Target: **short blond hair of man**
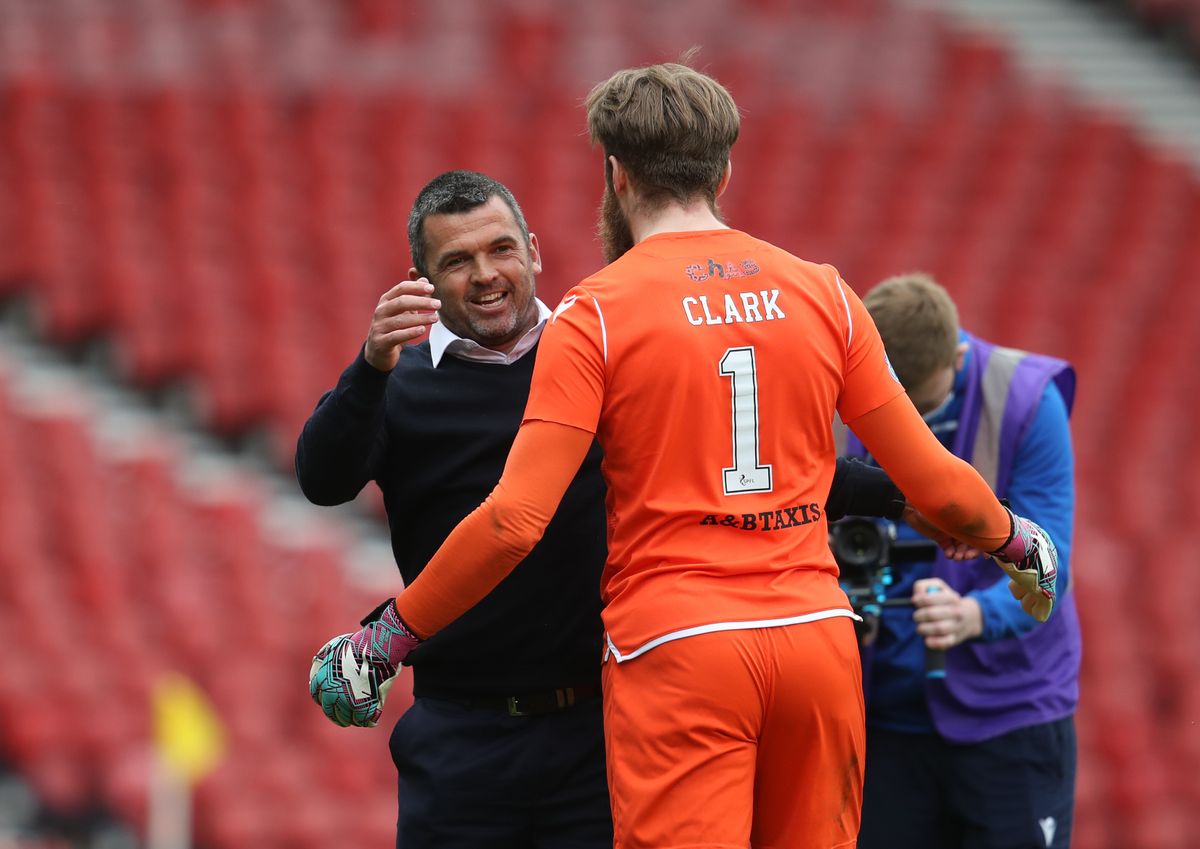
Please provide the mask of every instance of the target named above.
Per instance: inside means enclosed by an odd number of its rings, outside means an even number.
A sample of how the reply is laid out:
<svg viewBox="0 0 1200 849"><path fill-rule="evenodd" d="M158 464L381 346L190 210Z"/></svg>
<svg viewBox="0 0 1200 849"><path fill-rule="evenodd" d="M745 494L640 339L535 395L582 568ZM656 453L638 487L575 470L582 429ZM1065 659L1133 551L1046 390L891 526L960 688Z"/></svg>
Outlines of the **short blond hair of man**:
<svg viewBox="0 0 1200 849"><path fill-rule="evenodd" d="M716 192L740 129L740 117L732 96L719 82L687 64L695 54L695 48L682 55L679 62L620 70L592 89L586 99L588 127L592 143L601 145L606 157L614 156L630 175L645 203L659 206L672 200L685 205L700 197L715 207Z"/></svg>
<svg viewBox="0 0 1200 849"><path fill-rule="evenodd" d="M886 279L867 292L863 300L881 335L889 359L902 385L908 390L919 387L938 369L955 366L958 344L959 322L957 308L948 292L927 273L914 272L895 276Z"/></svg>

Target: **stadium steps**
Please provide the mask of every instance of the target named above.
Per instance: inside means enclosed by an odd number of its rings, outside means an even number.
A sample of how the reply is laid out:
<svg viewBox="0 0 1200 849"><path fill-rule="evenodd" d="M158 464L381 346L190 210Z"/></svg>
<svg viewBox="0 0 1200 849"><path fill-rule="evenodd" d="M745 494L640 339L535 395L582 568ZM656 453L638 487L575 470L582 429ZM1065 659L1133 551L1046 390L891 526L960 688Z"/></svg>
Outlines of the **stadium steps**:
<svg viewBox="0 0 1200 849"><path fill-rule="evenodd" d="M1125 21L1104 14L1072 0L912 0L916 6L926 7L932 4L956 14L961 20L1005 34L1019 62L1037 76L1065 76L1080 95L1097 107L1133 117L1137 124L1163 147L1180 151L1200 174L1200 81L1193 63L1162 49L1161 44Z"/></svg>

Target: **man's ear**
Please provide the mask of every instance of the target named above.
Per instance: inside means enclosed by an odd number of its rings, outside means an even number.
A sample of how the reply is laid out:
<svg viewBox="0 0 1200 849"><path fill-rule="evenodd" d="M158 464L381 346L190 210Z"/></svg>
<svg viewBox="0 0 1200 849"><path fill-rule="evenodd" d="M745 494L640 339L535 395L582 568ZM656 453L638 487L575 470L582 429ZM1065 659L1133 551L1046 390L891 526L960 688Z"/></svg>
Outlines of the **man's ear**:
<svg viewBox="0 0 1200 849"><path fill-rule="evenodd" d="M542 265L540 257L540 249L536 235L530 231L529 236L529 252L534 275L540 274L542 270Z"/></svg>
<svg viewBox="0 0 1200 849"><path fill-rule="evenodd" d="M732 159L726 161L727 162L716 190L715 197L719 198L725 191L730 181L732 172Z"/></svg>
<svg viewBox="0 0 1200 849"><path fill-rule="evenodd" d="M410 267L408 270L408 279L414 281L418 280L421 276L418 271L415 267Z"/></svg>
<svg viewBox="0 0 1200 849"><path fill-rule="evenodd" d="M969 347L966 342L960 342L956 347L956 352L954 370L956 373L961 370L965 361L965 357Z"/></svg>
<svg viewBox="0 0 1200 849"><path fill-rule="evenodd" d="M614 156L610 155L607 160L607 162L611 170L611 179L614 192L619 195L627 190L629 183L628 174L618 159Z"/></svg>

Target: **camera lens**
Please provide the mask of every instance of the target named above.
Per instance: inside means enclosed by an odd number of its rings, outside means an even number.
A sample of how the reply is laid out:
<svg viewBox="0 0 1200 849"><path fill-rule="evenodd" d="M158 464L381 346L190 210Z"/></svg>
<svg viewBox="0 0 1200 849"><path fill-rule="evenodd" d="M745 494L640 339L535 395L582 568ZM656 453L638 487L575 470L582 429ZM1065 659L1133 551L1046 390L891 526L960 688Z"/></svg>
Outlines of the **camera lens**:
<svg viewBox="0 0 1200 849"><path fill-rule="evenodd" d="M845 520L833 527L834 554L839 563L852 567L862 567L878 565L884 559L883 538L873 522L858 520Z"/></svg>

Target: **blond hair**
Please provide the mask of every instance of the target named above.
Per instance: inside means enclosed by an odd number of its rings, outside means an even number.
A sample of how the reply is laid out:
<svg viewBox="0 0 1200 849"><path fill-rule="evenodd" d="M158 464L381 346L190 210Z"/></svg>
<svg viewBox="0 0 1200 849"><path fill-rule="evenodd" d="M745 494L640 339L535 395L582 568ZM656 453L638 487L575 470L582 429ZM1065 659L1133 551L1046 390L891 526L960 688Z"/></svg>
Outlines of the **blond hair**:
<svg viewBox="0 0 1200 849"><path fill-rule="evenodd" d="M871 289L862 300L880 332L890 361L904 387L909 390L921 385L937 370L955 364L959 329L957 308L947 291L927 273L909 273L888 278Z"/></svg>
<svg viewBox="0 0 1200 849"><path fill-rule="evenodd" d="M685 204L701 196L712 205L732 147L738 136L741 121L733 97L718 81L686 65L694 53L692 49L678 62L621 70L593 88L586 100L588 128L592 143L601 145L606 156L614 156L630 175L644 201L658 205L670 200Z"/></svg>

